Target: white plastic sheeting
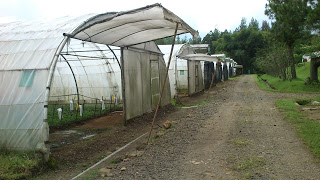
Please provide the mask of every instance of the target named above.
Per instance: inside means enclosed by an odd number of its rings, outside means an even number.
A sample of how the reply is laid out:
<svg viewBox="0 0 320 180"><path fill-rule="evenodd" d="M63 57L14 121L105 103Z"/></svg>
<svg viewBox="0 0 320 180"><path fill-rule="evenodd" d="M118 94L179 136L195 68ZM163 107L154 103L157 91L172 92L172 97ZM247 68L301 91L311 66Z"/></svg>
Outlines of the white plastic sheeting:
<svg viewBox="0 0 320 180"><path fill-rule="evenodd" d="M48 140L49 132L48 123L43 121L44 115L43 111L46 86L49 74L48 70L51 65L53 57L59 45L63 39L62 33L71 31L74 26L91 16L88 15L76 18L65 17L50 21L36 21L20 22L5 24L0 24L0 116L0 146L11 149L24 150L37 149L41 151L45 151L44 142Z"/></svg>
<svg viewBox="0 0 320 180"><path fill-rule="evenodd" d="M78 39L121 47L125 47L131 45L138 44L170 36L173 36L174 31L172 30L176 29L176 25L178 22L178 27L177 34L191 33L196 39L199 34L181 19L170 11L159 4L156 4L129 11L114 13L107 13L98 15L91 18L82 24L71 33L68 36Z"/></svg>
<svg viewBox="0 0 320 180"><path fill-rule="evenodd" d="M204 54L187 54L189 55L186 55L178 56L183 59L195 61L203 61L218 62L218 58L216 57Z"/></svg>
<svg viewBox="0 0 320 180"><path fill-rule="evenodd" d="M125 113L126 119L130 119L139 115L152 111L156 106L159 100L160 93L162 84L164 79L164 75L166 70L166 66L161 53L157 46L154 42L150 42L143 45L134 46L129 48L125 48L123 55L126 59L124 62L125 86L125 96L126 100L125 107ZM164 92L163 98L161 101L161 107L170 103L170 84L167 80Z"/></svg>

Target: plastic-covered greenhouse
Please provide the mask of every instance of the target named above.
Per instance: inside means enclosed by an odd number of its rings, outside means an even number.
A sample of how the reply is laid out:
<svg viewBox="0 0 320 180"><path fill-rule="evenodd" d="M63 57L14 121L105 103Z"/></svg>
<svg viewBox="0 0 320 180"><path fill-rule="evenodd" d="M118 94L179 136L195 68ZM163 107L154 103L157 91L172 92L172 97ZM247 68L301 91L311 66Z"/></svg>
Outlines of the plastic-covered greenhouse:
<svg viewBox="0 0 320 180"><path fill-rule="evenodd" d="M178 92L188 92L188 62L185 60L179 58L178 56L181 55L193 54L195 53L193 49L190 45L184 44L176 44L173 49L172 58L169 69L169 76L170 84L171 96L172 98L176 96ZM168 64L170 53L171 45L159 45L159 47L161 51L164 55L164 61L165 59L166 64Z"/></svg>
<svg viewBox="0 0 320 180"><path fill-rule="evenodd" d="M177 34L190 33L196 36L196 32L177 16L159 4L156 4L129 11L86 15L74 18L66 17L48 21L41 20L24 22L17 22L6 24L0 24L0 146L17 150L36 150L48 155L49 149L46 143L49 137L48 110L56 102L62 102L70 104L70 108L64 108L70 110L74 107L77 116L81 116L84 103L97 102L102 105L105 100L122 101L126 120L152 110L159 99L160 85L165 78L165 64L159 49L153 40L172 36L176 30ZM161 103L163 105L170 103L170 94L168 82Z"/></svg>
<svg viewBox="0 0 320 180"><path fill-rule="evenodd" d="M204 84L206 83L205 78L210 83L212 78L213 68L205 71L205 64L211 64L219 60L215 57L212 57L208 55L202 54L196 54L193 47L188 44L178 44L174 46L172 57L172 62L169 68L169 75L171 95L173 97L177 96L178 93L186 93L190 95L197 93L205 89ZM159 45L159 47L164 54L164 58L167 64L169 58L171 45ZM208 74L211 75L208 79Z"/></svg>

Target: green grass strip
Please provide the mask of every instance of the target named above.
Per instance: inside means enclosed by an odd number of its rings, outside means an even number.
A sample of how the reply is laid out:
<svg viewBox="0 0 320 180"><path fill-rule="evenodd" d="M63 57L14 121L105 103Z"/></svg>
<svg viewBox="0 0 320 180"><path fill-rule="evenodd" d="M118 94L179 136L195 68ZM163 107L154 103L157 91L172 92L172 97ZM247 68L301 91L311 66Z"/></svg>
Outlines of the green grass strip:
<svg viewBox="0 0 320 180"><path fill-rule="evenodd" d="M289 122L293 123L297 130L298 135L302 138L305 143L307 144L314 154L314 155L320 159L320 122L313 120L307 118L303 113L298 110L298 106L295 104L297 100L291 99L283 99L285 100L280 100L276 101L276 104L279 109L283 110L283 114L284 113L286 118ZM315 100L319 101L320 98L316 98Z"/></svg>

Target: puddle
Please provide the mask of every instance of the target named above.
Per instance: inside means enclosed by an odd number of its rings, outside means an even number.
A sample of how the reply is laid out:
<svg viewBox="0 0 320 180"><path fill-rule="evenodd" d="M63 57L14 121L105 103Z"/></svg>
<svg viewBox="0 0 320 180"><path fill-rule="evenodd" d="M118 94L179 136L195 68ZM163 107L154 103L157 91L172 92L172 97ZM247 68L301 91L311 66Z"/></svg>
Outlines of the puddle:
<svg viewBox="0 0 320 180"><path fill-rule="evenodd" d="M76 130L66 130L62 131L57 131L51 134L50 135L50 142L49 140L50 149L56 148L60 146L69 145L88 138L89 138L96 135L94 134L89 134L89 135L82 131Z"/></svg>

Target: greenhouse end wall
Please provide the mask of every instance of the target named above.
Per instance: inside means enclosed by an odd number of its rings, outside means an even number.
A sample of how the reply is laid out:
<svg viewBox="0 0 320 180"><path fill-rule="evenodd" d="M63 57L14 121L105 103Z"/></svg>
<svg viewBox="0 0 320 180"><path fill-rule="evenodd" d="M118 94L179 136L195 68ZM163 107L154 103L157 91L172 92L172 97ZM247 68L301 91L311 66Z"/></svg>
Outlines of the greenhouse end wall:
<svg viewBox="0 0 320 180"><path fill-rule="evenodd" d="M129 48L123 50L124 61L125 87L125 108L126 120L130 119L148 112L150 112L155 109L158 102L163 81L165 77L166 67L162 55L154 43L146 43L146 50L140 50ZM166 85L164 91L161 103L162 106L166 105L170 103L170 86L169 81L167 76Z"/></svg>

